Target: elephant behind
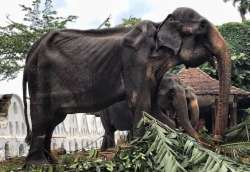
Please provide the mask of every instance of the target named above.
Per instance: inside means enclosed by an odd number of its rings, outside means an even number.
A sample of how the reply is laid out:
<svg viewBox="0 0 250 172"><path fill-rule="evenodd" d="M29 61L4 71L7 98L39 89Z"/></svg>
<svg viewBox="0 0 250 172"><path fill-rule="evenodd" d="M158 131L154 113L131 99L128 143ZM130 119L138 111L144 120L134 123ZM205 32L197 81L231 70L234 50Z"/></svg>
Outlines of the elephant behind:
<svg viewBox="0 0 250 172"><path fill-rule="evenodd" d="M192 88L184 86L176 76L165 74L159 85L157 96L157 112L153 114L157 119L166 124L170 127L173 128L180 126L189 134L193 136L193 133L197 134L194 128L198 122L199 118L199 108L197 102L197 98ZM123 131L124 130L131 130L132 128L133 115L126 101L121 101L110 106L104 110L102 112L100 116L105 132L103 140L101 149L104 150L111 147L114 147L115 144L114 139L114 132L117 130ZM182 105L185 104L185 106Z"/></svg>

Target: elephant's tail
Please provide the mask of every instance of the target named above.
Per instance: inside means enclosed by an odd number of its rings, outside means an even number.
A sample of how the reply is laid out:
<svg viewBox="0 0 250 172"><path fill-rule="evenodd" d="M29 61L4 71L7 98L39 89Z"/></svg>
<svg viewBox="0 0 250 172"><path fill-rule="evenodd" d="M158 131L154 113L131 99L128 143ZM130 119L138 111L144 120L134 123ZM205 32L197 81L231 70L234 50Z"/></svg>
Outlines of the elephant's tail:
<svg viewBox="0 0 250 172"><path fill-rule="evenodd" d="M29 65L31 65L32 67L32 71L33 75L34 73L33 67L34 69L36 65L36 62L32 65L31 64L32 61L37 61L31 59L34 58L34 54L39 46L39 45L41 42L50 32L48 32L42 36L33 44L29 51L27 55L24 69L23 74L23 79L22 83L23 91L23 95L24 113L25 121L27 130L27 134L25 140L25 142L29 145L31 144L32 138L32 133L31 128L29 122L28 116L27 97L27 85L29 84L28 79L28 77L30 69ZM29 89L29 94L31 94L30 91Z"/></svg>
<svg viewBox="0 0 250 172"><path fill-rule="evenodd" d="M25 140L25 141L29 146L31 142L31 131L28 118L27 100L27 93L26 95L27 89L27 70L25 66L23 73L23 79L22 83L23 89L23 98L24 110L25 124L26 122L27 134Z"/></svg>
<svg viewBox="0 0 250 172"><path fill-rule="evenodd" d="M37 42L35 42L29 51L27 55L24 69L23 74L22 86L23 88L23 96L24 112L24 116L26 125L27 133L25 140L25 141L29 146L31 143L31 130L28 117L27 96L27 92L28 76L28 62L31 57L33 51L34 51L38 44L38 40Z"/></svg>

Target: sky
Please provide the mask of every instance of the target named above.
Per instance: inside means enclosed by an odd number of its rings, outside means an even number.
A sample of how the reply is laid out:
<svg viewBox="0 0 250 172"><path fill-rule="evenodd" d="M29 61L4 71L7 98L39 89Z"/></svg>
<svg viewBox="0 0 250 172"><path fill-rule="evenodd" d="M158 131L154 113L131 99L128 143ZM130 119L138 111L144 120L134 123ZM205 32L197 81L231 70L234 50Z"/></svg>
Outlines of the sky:
<svg viewBox="0 0 250 172"><path fill-rule="evenodd" d="M133 17L137 17L158 22L162 21L170 13L175 9L179 7L189 7L194 9L213 23L219 25L228 22L234 22L241 21L240 16L235 7L233 7L232 3L224 3L223 0L153 0L53 0L55 10L58 11L58 15L61 16L75 15L79 17L75 22L68 25L67 28L87 29L92 28L96 28L111 14L111 19L110 21L112 26L119 24L123 18ZM7 24L6 16L9 16L12 20L21 22L24 14L19 5L20 4L30 5L32 0L8 0L1 3L0 10L0 27ZM22 73L20 73L16 79L7 81L0 81L0 94L7 94L12 93L17 94L22 97Z"/></svg>

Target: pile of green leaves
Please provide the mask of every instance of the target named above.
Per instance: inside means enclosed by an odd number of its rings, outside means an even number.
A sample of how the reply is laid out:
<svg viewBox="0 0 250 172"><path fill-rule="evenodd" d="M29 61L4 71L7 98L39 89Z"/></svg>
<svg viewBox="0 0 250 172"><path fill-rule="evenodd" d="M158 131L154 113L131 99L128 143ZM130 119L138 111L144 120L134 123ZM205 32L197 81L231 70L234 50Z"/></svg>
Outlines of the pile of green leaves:
<svg viewBox="0 0 250 172"><path fill-rule="evenodd" d="M115 154L112 160L104 160L98 157L98 152L94 149L87 158L80 156L74 160L60 162L62 165L54 167L47 166L45 170L43 166L43 170L51 171L86 172L84 171L93 172L99 171L106 172L129 172L133 171L138 172L182 172L190 172L188 171L197 172L203 171L205 172L209 171L220 172L227 172L250 171L250 167L227 157L205 148L199 144L191 137L178 131L172 129L145 113L140 125L142 127L147 127L143 136L144 137L138 138L131 142L129 147L118 149ZM225 145L224 144L224 147L218 147L214 149L221 152L230 146ZM249 142L244 144L249 144Z"/></svg>
<svg viewBox="0 0 250 172"><path fill-rule="evenodd" d="M242 122L226 130L225 133L226 142L230 142L243 141L248 141L249 143L250 139L250 115L248 115L246 119ZM249 148L250 150L250 147Z"/></svg>
<svg viewBox="0 0 250 172"><path fill-rule="evenodd" d="M244 121L230 128L225 131L225 138L226 144L220 145L219 149L224 154L234 159L234 160L244 162L247 157L248 162L246 163L250 164L250 139L250 116L248 116Z"/></svg>

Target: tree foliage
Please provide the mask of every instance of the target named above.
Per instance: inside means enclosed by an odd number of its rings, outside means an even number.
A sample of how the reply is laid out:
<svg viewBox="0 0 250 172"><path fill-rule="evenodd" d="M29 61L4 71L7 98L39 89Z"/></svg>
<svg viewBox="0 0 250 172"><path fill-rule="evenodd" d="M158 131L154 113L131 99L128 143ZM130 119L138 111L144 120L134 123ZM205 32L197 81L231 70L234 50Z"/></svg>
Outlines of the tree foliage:
<svg viewBox="0 0 250 172"><path fill-rule="evenodd" d="M250 22L245 22L243 23L231 23L225 24L219 27L219 29L222 34L227 41L229 45L231 52L233 64L232 62L232 76L233 84L239 87L244 88L250 90L250 76L249 78L250 72Z"/></svg>
<svg viewBox="0 0 250 172"><path fill-rule="evenodd" d="M110 22L111 16L110 14L104 21L104 22L100 24L97 28L97 29L101 29L103 26L107 28L110 28L111 24Z"/></svg>
<svg viewBox="0 0 250 172"><path fill-rule="evenodd" d="M52 30L58 29L65 28L66 24L75 20L76 16L61 17L57 16L57 12L53 10L52 0L44 0L43 4L41 0L33 0L31 7L23 5L19 5L25 13L23 20L25 21L22 23L16 22L7 17L9 24L6 26L1 26L0 29L0 80L7 79L11 79L15 78L17 74L23 66L26 55L31 45L37 40L45 33Z"/></svg>
<svg viewBox="0 0 250 172"><path fill-rule="evenodd" d="M247 22L239 23L227 23L220 26L218 28L221 33L227 42L230 49L232 62L232 84L238 87L248 90L250 90L250 79L249 74L250 76L250 23L248 20ZM216 78L217 78L215 69L214 69L208 64L204 64L201 68L206 72L212 76Z"/></svg>
<svg viewBox="0 0 250 172"><path fill-rule="evenodd" d="M142 20L140 18L132 17L127 18L129 19L123 18L122 24L120 25L127 27L133 26L140 22Z"/></svg>
<svg viewBox="0 0 250 172"><path fill-rule="evenodd" d="M241 18L243 22L247 20L246 19L245 15L250 12L250 1L248 0L224 0L222 1L227 2L232 1L233 5L236 6L237 6L237 8L241 16Z"/></svg>
<svg viewBox="0 0 250 172"><path fill-rule="evenodd" d="M128 18L123 18L121 24L119 24L115 27L130 27L135 25L141 21L141 18L131 17L131 16ZM109 17L104 20L104 22L96 29L101 29L102 27L109 28L111 27L110 18L111 20L111 14Z"/></svg>

